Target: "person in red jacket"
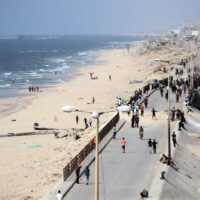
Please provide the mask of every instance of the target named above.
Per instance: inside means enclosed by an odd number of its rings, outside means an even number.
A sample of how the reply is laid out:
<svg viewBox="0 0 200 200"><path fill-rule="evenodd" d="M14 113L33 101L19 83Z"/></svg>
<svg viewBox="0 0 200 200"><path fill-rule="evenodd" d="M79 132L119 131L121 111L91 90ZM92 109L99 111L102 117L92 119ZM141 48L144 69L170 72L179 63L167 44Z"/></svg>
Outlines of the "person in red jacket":
<svg viewBox="0 0 200 200"><path fill-rule="evenodd" d="M124 137L123 137L121 141L122 153L126 153L125 152L126 141Z"/></svg>

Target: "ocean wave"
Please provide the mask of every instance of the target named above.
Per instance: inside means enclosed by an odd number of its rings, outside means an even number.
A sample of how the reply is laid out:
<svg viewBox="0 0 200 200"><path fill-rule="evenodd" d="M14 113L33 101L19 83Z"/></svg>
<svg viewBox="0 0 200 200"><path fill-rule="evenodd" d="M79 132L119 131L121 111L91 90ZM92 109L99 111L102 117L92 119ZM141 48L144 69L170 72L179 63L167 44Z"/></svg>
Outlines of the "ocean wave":
<svg viewBox="0 0 200 200"><path fill-rule="evenodd" d="M94 51L90 50L89 51L79 52L76 54L79 56L90 56L94 54Z"/></svg>
<svg viewBox="0 0 200 200"><path fill-rule="evenodd" d="M58 58L54 59L54 62L58 63L62 63L66 61L65 59L61 58Z"/></svg>
<svg viewBox="0 0 200 200"><path fill-rule="evenodd" d="M13 73L11 72L7 72L3 74L6 76L9 76Z"/></svg>
<svg viewBox="0 0 200 200"><path fill-rule="evenodd" d="M61 79L58 79L58 82L61 83L65 83L65 81Z"/></svg>
<svg viewBox="0 0 200 200"><path fill-rule="evenodd" d="M52 50L52 52L58 52L58 50Z"/></svg>
<svg viewBox="0 0 200 200"><path fill-rule="evenodd" d="M43 74L40 74L36 72L30 72L29 75L37 79L40 78L44 77L41 75Z"/></svg>
<svg viewBox="0 0 200 200"><path fill-rule="evenodd" d="M12 86L9 84L3 84L5 85L0 85L0 88L8 87Z"/></svg>

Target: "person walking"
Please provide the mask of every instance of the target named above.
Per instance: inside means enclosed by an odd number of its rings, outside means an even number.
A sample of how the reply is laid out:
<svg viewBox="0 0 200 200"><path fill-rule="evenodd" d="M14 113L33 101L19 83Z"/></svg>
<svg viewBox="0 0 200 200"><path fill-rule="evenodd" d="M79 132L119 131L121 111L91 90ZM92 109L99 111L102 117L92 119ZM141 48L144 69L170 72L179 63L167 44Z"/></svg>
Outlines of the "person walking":
<svg viewBox="0 0 200 200"><path fill-rule="evenodd" d="M89 125L91 128L92 124L92 120L93 119L89 118Z"/></svg>
<svg viewBox="0 0 200 200"><path fill-rule="evenodd" d="M142 116L144 116L144 107L142 103L140 107L141 115Z"/></svg>
<svg viewBox="0 0 200 200"><path fill-rule="evenodd" d="M79 117L80 116L76 115L76 124L80 123L79 122Z"/></svg>
<svg viewBox="0 0 200 200"><path fill-rule="evenodd" d="M180 102L179 101L179 93L177 91L176 98L176 103Z"/></svg>
<svg viewBox="0 0 200 200"><path fill-rule="evenodd" d="M177 143L176 136L175 132L173 132L172 137L173 146L176 147Z"/></svg>
<svg viewBox="0 0 200 200"><path fill-rule="evenodd" d="M135 117L135 127L138 127L139 125L139 116L137 114Z"/></svg>
<svg viewBox="0 0 200 200"><path fill-rule="evenodd" d="M82 166L78 166L75 172L76 174L76 183L79 184L80 171L81 167Z"/></svg>
<svg viewBox="0 0 200 200"><path fill-rule="evenodd" d="M131 127L134 128L135 126L135 115L133 113L131 121Z"/></svg>
<svg viewBox="0 0 200 200"><path fill-rule="evenodd" d="M62 200L63 198L63 196L60 190L59 189L56 196L57 200Z"/></svg>
<svg viewBox="0 0 200 200"><path fill-rule="evenodd" d="M148 142L149 152L151 155L152 151L152 146L153 146L151 138L149 138Z"/></svg>
<svg viewBox="0 0 200 200"><path fill-rule="evenodd" d="M148 97L145 97L144 101L145 107L146 109L148 105Z"/></svg>
<svg viewBox="0 0 200 200"><path fill-rule="evenodd" d="M152 143L153 149L154 154L156 154L157 144L158 144L155 139L154 139Z"/></svg>
<svg viewBox="0 0 200 200"><path fill-rule="evenodd" d="M124 137L123 137L121 141L122 153L126 153L125 152L126 141Z"/></svg>
<svg viewBox="0 0 200 200"><path fill-rule="evenodd" d="M139 134L141 141L143 138L144 134L144 130L142 126L140 126L139 129Z"/></svg>
<svg viewBox="0 0 200 200"><path fill-rule="evenodd" d="M88 124L86 116L84 119L85 127L86 130L88 128Z"/></svg>
<svg viewBox="0 0 200 200"><path fill-rule="evenodd" d="M113 139L116 139L116 133L117 135L116 126L114 126L113 131Z"/></svg>
<svg viewBox="0 0 200 200"><path fill-rule="evenodd" d="M86 178L86 185L88 185L89 181L90 174L90 170L88 166L87 165L84 171L84 174Z"/></svg>
<svg viewBox="0 0 200 200"><path fill-rule="evenodd" d="M93 105L95 102L95 98L93 96L92 101Z"/></svg>
<svg viewBox="0 0 200 200"><path fill-rule="evenodd" d="M152 119L156 119L157 121L156 115L156 111L153 107L152 110Z"/></svg>

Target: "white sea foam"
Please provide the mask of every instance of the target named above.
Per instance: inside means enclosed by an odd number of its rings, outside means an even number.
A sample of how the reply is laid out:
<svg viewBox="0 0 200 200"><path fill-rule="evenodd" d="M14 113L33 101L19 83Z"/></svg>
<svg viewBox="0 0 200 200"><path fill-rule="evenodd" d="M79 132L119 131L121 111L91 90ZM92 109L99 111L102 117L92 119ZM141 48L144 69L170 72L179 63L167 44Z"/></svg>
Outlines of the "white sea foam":
<svg viewBox="0 0 200 200"><path fill-rule="evenodd" d="M58 79L58 82L63 83L65 83L65 81L61 79Z"/></svg>
<svg viewBox="0 0 200 200"><path fill-rule="evenodd" d="M85 56L89 53L86 52L78 52L78 56Z"/></svg>
<svg viewBox="0 0 200 200"><path fill-rule="evenodd" d="M3 74L6 76L9 76L13 73L10 72L8 72Z"/></svg>
<svg viewBox="0 0 200 200"><path fill-rule="evenodd" d="M10 84L6 84L4 85L0 85L0 88L8 87L12 86Z"/></svg>
<svg viewBox="0 0 200 200"><path fill-rule="evenodd" d="M57 58L55 60L56 63L62 63L66 61L65 59Z"/></svg>
<svg viewBox="0 0 200 200"><path fill-rule="evenodd" d="M39 71L44 72L46 70L42 69L39 69Z"/></svg>

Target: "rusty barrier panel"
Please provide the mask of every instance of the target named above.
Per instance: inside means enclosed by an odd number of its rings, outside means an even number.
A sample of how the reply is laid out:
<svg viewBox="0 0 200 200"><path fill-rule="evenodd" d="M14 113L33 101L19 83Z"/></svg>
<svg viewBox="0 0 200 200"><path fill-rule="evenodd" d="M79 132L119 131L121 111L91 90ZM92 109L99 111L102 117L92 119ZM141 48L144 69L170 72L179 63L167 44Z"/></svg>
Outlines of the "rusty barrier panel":
<svg viewBox="0 0 200 200"><path fill-rule="evenodd" d="M95 136L80 152L77 156L75 156L67 166L63 168L63 180L66 181L68 177L72 174L85 158L93 151L95 147L95 141L94 143ZM112 129L117 123L119 120L119 113L118 113L102 128L99 132L99 141L101 141Z"/></svg>

